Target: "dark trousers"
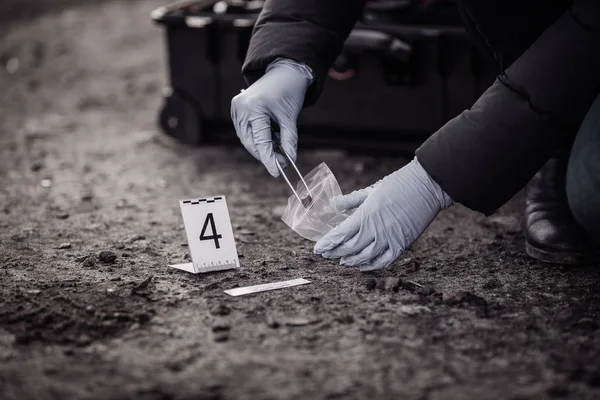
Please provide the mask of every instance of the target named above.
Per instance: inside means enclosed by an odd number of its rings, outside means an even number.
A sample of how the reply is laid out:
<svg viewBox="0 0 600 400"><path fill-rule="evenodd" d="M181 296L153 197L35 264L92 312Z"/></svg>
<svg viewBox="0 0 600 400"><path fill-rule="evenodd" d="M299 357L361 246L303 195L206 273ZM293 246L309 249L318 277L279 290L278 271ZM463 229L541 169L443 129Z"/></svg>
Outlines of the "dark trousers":
<svg viewBox="0 0 600 400"><path fill-rule="evenodd" d="M567 170L566 187L568 202L572 212L579 224L587 230L596 240L600 241L600 94L589 110L575 138L569 159Z"/></svg>

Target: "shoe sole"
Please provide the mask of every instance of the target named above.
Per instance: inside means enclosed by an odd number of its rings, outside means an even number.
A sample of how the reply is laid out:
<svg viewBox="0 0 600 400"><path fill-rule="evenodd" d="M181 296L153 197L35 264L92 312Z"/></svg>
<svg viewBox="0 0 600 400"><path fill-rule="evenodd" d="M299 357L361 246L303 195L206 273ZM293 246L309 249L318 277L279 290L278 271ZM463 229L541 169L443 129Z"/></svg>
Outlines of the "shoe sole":
<svg viewBox="0 0 600 400"><path fill-rule="evenodd" d="M525 244L527 254L531 257L540 261L553 264L574 265L587 264L590 260L588 254L577 252L569 252L551 251L537 247L526 241Z"/></svg>

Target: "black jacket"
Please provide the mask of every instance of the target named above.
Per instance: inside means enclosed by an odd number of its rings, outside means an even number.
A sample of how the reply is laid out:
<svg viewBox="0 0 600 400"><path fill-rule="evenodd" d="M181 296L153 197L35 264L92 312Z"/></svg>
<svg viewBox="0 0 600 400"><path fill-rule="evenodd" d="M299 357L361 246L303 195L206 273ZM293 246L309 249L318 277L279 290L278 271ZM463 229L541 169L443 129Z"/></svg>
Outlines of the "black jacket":
<svg viewBox="0 0 600 400"><path fill-rule="evenodd" d="M497 79L472 107L451 120L425 142L416 152L419 161L430 175L454 200L472 209L489 215L519 191L543 164L558 151L571 143L587 111L600 91L600 0L457 0L459 11L469 32L480 49L499 63L501 72ZM341 50L344 42L363 10L365 0L267 0L256 24L242 71L249 85L262 75L267 65L279 56L306 63L313 69L316 79L307 94L305 106L310 106L318 99L328 70Z"/></svg>

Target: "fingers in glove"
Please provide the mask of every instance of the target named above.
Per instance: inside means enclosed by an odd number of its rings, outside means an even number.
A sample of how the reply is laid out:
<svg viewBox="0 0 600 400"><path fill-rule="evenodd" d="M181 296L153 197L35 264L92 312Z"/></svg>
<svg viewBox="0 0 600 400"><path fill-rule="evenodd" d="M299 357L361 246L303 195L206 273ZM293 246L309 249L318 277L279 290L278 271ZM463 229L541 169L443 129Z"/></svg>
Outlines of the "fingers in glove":
<svg viewBox="0 0 600 400"><path fill-rule="evenodd" d="M355 255L360 253L366 248L372 244L375 240L374 235L370 232L365 232L364 226L356 235L343 243L334 249L323 253L322 256L328 259L335 259Z"/></svg>
<svg viewBox="0 0 600 400"><path fill-rule="evenodd" d="M232 99L230 112L233 124L239 139L242 144L250 154L260 161L260 156L252 138L252 129L247 118L247 114L240 109L241 106L239 94Z"/></svg>
<svg viewBox="0 0 600 400"><path fill-rule="evenodd" d="M370 187L363 189L357 190L346 195L333 197L331 201L331 204L334 209L341 212L342 211L348 210L359 207L366 199L371 191Z"/></svg>
<svg viewBox="0 0 600 400"><path fill-rule="evenodd" d="M352 266L359 266L372 260L376 258L380 255L384 253L388 248L387 244L383 246L374 239L368 246L364 247L364 249L358 253L354 255L350 255L342 257L340 261L341 265Z"/></svg>
<svg viewBox="0 0 600 400"><path fill-rule="evenodd" d="M265 115L260 117L250 120L250 124L252 129L252 136L253 142L258 152L261 161L265 166L270 174L274 177L278 177L280 173L277 164L277 160L274 152L270 120L268 116Z"/></svg>
<svg viewBox="0 0 600 400"><path fill-rule="evenodd" d="M239 128L237 128L238 133L238 137L240 141L244 147L253 157L259 161L261 161L261 158L257 148L254 142L252 134L252 128L247 120L243 119L240 124Z"/></svg>
<svg viewBox="0 0 600 400"><path fill-rule="evenodd" d="M280 142L283 149L287 154L293 163L297 162L296 161L297 155L297 148L298 138L296 125L294 121L282 121L281 118L278 122L281 128L280 135Z"/></svg>
<svg viewBox="0 0 600 400"><path fill-rule="evenodd" d="M360 266L360 270L363 272L382 269L388 267L395 262L397 258L402 254L396 256L392 250L388 248L384 253L372 260L361 265Z"/></svg>
<svg viewBox="0 0 600 400"><path fill-rule="evenodd" d="M332 230L324 236L314 245L314 254L323 254L324 252L332 250L353 237L359 232L361 224L361 218L356 214L354 214Z"/></svg>

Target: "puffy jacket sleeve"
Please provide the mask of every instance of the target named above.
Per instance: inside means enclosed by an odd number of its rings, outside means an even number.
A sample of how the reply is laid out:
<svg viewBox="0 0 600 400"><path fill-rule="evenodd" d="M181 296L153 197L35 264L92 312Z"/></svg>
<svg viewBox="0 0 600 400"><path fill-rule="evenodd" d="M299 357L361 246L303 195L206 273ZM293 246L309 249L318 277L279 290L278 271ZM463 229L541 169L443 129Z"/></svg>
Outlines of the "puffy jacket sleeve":
<svg viewBox="0 0 600 400"><path fill-rule="evenodd" d="M419 161L431 176L454 200L474 210L490 215L519 191L555 152L571 142L591 105L600 92L600 0L575 0L568 10L546 29L520 57L506 69L472 107L450 121L424 143L417 151Z"/></svg>
<svg viewBox="0 0 600 400"><path fill-rule="evenodd" d="M312 69L315 79L306 95L305 106L311 106L320 95L327 72L342 49L344 42L359 18L365 5L365 0L267 0L264 5L255 25L242 71L249 86L263 75L267 66L278 57L286 58L306 64Z"/></svg>

